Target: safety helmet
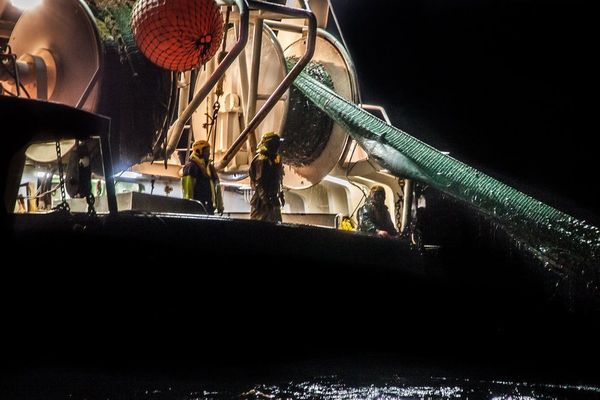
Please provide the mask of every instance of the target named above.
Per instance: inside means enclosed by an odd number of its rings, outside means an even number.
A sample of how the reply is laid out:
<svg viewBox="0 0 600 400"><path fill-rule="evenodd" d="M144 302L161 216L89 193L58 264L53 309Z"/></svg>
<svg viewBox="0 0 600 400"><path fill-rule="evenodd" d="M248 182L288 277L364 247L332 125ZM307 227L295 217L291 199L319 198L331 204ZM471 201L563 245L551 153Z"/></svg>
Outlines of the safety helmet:
<svg viewBox="0 0 600 400"><path fill-rule="evenodd" d="M202 152L202 151L205 147L209 147L210 149L210 145L208 141L204 140L196 140L192 145L192 151L195 151Z"/></svg>
<svg viewBox="0 0 600 400"><path fill-rule="evenodd" d="M266 141L274 139L280 139L279 135L277 133L273 132L267 132L262 135L261 141Z"/></svg>
<svg viewBox="0 0 600 400"><path fill-rule="evenodd" d="M383 196L384 199L385 197L385 191L384 187L377 185L375 185L371 187L370 192L370 196L371 198L375 198L377 196Z"/></svg>
<svg viewBox="0 0 600 400"><path fill-rule="evenodd" d="M267 132L262 135L260 144L265 144L270 143L274 141L279 142L283 141L283 140L277 133L273 132Z"/></svg>
<svg viewBox="0 0 600 400"><path fill-rule="evenodd" d="M261 140L258 146L259 151L276 151L279 147L280 144L283 140L277 133L273 132L267 132L262 135Z"/></svg>

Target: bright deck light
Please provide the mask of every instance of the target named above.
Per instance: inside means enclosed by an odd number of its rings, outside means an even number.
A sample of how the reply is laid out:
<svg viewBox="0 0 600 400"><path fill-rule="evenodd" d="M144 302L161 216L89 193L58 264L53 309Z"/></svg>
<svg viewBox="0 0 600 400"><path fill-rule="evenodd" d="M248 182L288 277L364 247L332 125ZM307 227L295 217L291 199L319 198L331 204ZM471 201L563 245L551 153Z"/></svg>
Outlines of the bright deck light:
<svg viewBox="0 0 600 400"><path fill-rule="evenodd" d="M41 4L43 0L13 0L10 2L14 5L13 6L17 8L25 11L33 8Z"/></svg>
<svg viewBox="0 0 600 400"><path fill-rule="evenodd" d="M131 171L123 171L114 175L115 179L116 178L137 179L142 177L144 175L143 174Z"/></svg>

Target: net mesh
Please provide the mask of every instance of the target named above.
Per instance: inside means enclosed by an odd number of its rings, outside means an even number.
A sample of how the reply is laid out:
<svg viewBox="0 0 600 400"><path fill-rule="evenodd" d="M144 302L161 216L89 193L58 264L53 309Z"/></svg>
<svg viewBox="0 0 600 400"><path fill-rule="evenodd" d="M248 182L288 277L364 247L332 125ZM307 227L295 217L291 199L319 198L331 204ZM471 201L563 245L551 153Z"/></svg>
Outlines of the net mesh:
<svg viewBox="0 0 600 400"><path fill-rule="evenodd" d="M139 0L135 5L132 12L131 26L138 46L145 56L155 64L166 69L176 71L185 71L203 64L214 56L218 49L223 38L223 20L219 9L214 0Z"/></svg>
<svg viewBox="0 0 600 400"><path fill-rule="evenodd" d="M598 292L598 274L600 263L600 229L576 219L469 166L443 153L385 122L343 98L302 71L293 84L317 106L339 124L380 164L398 176L411 178L429 185L469 205L501 226L518 241L520 246L525 246L548 265L584 277L593 291Z"/></svg>
<svg viewBox="0 0 600 400"><path fill-rule="evenodd" d="M284 141L281 147L280 152L284 158L286 164L296 166L307 166L320 156L327 144L333 127L333 120L305 97L300 90L292 86L289 92L289 102L287 118L283 130ZM326 69L321 63L311 61L303 70L312 77L330 88L334 89L333 81ZM298 57L290 57L287 61L289 70L298 61Z"/></svg>

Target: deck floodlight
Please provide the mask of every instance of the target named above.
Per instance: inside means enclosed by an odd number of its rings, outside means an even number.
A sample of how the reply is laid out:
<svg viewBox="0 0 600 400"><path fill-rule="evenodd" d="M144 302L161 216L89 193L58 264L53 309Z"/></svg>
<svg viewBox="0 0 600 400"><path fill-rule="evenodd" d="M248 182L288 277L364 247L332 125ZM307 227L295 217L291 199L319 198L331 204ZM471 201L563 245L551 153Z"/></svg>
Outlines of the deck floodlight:
<svg viewBox="0 0 600 400"><path fill-rule="evenodd" d="M43 0L11 0L12 5L17 8L24 11L29 10L36 7L41 4Z"/></svg>

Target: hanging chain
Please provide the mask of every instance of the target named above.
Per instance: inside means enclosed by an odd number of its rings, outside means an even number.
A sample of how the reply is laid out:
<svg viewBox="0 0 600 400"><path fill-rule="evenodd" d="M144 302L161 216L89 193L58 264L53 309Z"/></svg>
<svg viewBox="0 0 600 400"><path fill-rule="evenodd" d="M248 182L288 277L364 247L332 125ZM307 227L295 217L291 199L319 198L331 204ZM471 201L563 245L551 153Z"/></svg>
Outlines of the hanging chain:
<svg viewBox="0 0 600 400"><path fill-rule="evenodd" d="M216 136L217 120L220 107L219 98L220 95L217 91L217 99L213 105L213 114L211 118L211 123L208 136L206 140L210 142L212 136L212 159L214 160L215 156L216 146Z"/></svg>
<svg viewBox="0 0 600 400"><path fill-rule="evenodd" d="M89 218L93 218L97 216L97 214L94 206L95 202L95 198L91 191L86 195L86 202L88 206L87 215Z"/></svg>
<svg viewBox="0 0 600 400"><path fill-rule="evenodd" d="M219 98L224 94L223 86L225 75L221 76L216 85L215 91L216 99L213 105L213 112L211 117L208 112L208 101L207 104L207 109L205 114L208 120L202 126L207 130L207 134L206 138L209 143L212 137L212 158L214 161L216 148L216 130L218 114L220 109L220 105ZM217 63L221 63L227 54L226 48L227 38L227 30L230 18L231 6L228 6L223 27L224 35L221 51L217 54ZM206 63L202 64L205 68Z"/></svg>
<svg viewBox="0 0 600 400"><path fill-rule="evenodd" d="M217 123L218 113L220 109L220 104L217 96L217 99L213 105L213 113L211 119L211 125L209 133L209 139L213 134L216 135L216 129Z"/></svg>
<svg viewBox="0 0 600 400"><path fill-rule="evenodd" d="M402 226L404 199L404 179L400 178L399 177L397 181L398 183L399 188L400 186L400 191L398 194L398 199L395 203L395 216L397 228Z"/></svg>
<svg viewBox="0 0 600 400"><path fill-rule="evenodd" d="M224 93L223 86L225 77L224 73L217 82L215 90L216 99L213 105L213 113L211 118L210 127L208 131L207 140L210 141L212 136L212 159L215 160L216 142L216 131L218 114L220 109L220 104L219 99ZM226 16L223 27L224 37L221 50L217 57L217 62L220 64L227 54L226 48L227 38L227 31L229 23L231 8L229 5L227 8Z"/></svg>
<svg viewBox="0 0 600 400"><path fill-rule="evenodd" d="M56 210L60 212L64 212L69 213L70 211L70 207L66 199L65 183L64 178L64 174L62 160L62 153L59 139L56 139L55 143L59 175L61 198L61 203L54 208Z"/></svg>

